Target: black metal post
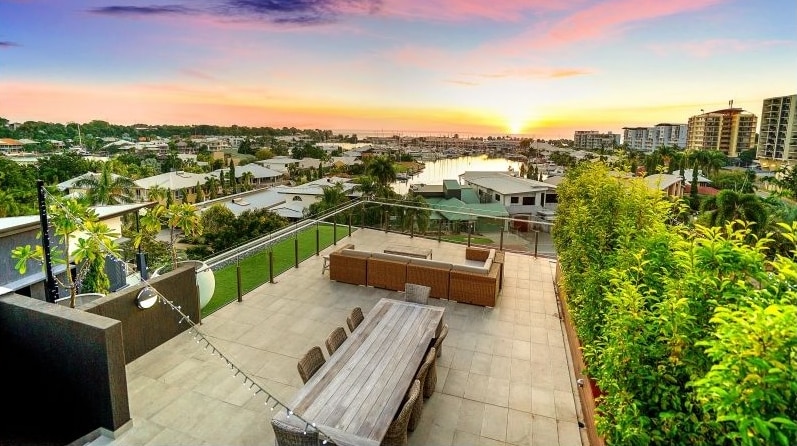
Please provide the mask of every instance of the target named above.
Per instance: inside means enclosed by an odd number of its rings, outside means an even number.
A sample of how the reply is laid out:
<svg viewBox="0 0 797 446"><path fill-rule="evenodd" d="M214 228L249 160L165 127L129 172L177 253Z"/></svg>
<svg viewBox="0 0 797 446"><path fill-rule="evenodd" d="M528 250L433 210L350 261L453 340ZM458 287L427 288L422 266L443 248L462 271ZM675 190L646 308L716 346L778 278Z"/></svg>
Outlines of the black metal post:
<svg viewBox="0 0 797 446"><path fill-rule="evenodd" d="M320 253L320 231L319 224L317 221L316 225L316 229L315 233L316 237L316 255L317 257Z"/></svg>
<svg viewBox="0 0 797 446"><path fill-rule="evenodd" d="M503 251L504 233L504 225L507 223L502 221L501 225L500 236L499 250Z"/></svg>
<svg viewBox="0 0 797 446"><path fill-rule="evenodd" d="M294 252L295 268L298 268L299 264L299 250L298 233L297 233L295 238L294 239Z"/></svg>
<svg viewBox="0 0 797 446"><path fill-rule="evenodd" d="M337 243L337 219L333 217L333 244L336 245Z"/></svg>
<svg viewBox="0 0 797 446"><path fill-rule="evenodd" d="M410 221L411 219L410 226L410 238L413 238L414 234L415 216L415 214L411 214L411 216Z"/></svg>
<svg viewBox="0 0 797 446"><path fill-rule="evenodd" d="M442 229L443 222L442 217L439 221L438 219L438 234L437 241L440 242L441 242Z"/></svg>
<svg viewBox="0 0 797 446"><path fill-rule="evenodd" d="M237 297L238 302L242 302L242 294L243 296L242 289L241 271L240 262L240 257L236 258L236 263L237 285Z"/></svg>
<svg viewBox="0 0 797 446"><path fill-rule="evenodd" d="M361 206L361 229L364 229L365 227L365 221L366 217L365 208L365 203L363 202Z"/></svg>
<svg viewBox="0 0 797 446"><path fill-rule="evenodd" d="M536 258L538 254L538 245L539 231L537 230L535 230L535 234L534 251L534 257Z"/></svg>
<svg viewBox="0 0 797 446"><path fill-rule="evenodd" d="M49 233L49 227L47 214L47 210L44 193L44 184L43 180L37 180L37 185L39 212L42 235L42 246L44 253L45 271L46 275L45 290L45 297L47 302L54 303L58 297L58 286L53 274ZM70 268L67 264L66 274L70 274Z"/></svg>
<svg viewBox="0 0 797 446"><path fill-rule="evenodd" d="M389 228L390 220L388 215L388 211L384 211L383 216L384 214L385 228L385 233L387 233L389 232Z"/></svg>
<svg viewBox="0 0 797 446"><path fill-rule="evenodd" d="M353 214L350 212L349 211L348 218L348 237L351 237L352 231L352 220Z"/></svg>
<svg viewBox="0 0 797 446"><path fill-rule="evenodd" d="M471 235L473 226L471 222L468 222L468 231L467 246L470 247L471 247Z"/></svg>
<svg viewBox="0 0 797 446"><path fill-rule="evenodd" d="M273 260L273 249L270 249L268 253L268 260L269 278L269 282L273 284L275 283L274 279Z"/></svg>
<svg viewBox="0 0 797 446"><path fill-rule="evenodd" d="M147 280L149 276L148 277L148 272L146 260L146 254L142 250L140 242L136 256L136 262L139 273L142 280ZM140 215L137 210L135 217L136 221L136 232L140 233Z"/></svg>

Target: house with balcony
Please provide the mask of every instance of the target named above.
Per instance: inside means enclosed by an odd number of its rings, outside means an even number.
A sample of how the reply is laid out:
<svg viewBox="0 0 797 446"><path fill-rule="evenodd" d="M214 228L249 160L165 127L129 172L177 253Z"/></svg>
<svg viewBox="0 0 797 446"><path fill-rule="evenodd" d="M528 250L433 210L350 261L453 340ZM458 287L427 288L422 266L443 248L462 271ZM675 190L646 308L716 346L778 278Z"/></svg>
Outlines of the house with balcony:
<svg viewBox="0 0 797 446"><path fill-rule="evenodd" d="M498 203L505 207L510 217L515 218L551 222L555 216L555 211L558 204L558 198L555 185L529 179L517 177L505 172L465 172L459 176L461 182L474 188L478 195L481 202L486 203Z"/></svg>

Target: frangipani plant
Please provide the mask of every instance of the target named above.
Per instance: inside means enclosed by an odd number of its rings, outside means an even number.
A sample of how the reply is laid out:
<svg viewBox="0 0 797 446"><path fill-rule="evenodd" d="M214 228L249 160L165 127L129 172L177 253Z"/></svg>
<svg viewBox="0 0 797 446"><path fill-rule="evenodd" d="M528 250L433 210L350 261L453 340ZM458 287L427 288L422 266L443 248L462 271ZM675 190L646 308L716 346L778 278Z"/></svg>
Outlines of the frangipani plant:
<svg viewBox="0 0 797 446"><path fill-rule="evenodd" d="M141 243L143 238L147 233L152 234L157 233L164 225L169 228L169 246L171 254L171 266L174 267L178 261L176 245L177 229L180 229L185 236L197 236L201 234L202 230L201 220L197 209L194 205L187 203L172 203L169 207L159 204L149 210L141 219L142 229L136 236L134 242L137 248Z"/></svg>
<svg viewBox="0 0 797 446"><path fill-rule="evenodd" d="M48 208L48 218L54 234L58 236L61 247L56 247L51 250L51 258L54 263L67 265L66 282L56 277L59 286L68 288L70 293L70 306L74 309L80 280L75 280L69 269L72 263L77 265L77 278L83 278L91 267L95 268L95 285L94 292L108 293L108 279L104 267L104 260L107 255L119 256L119 249L113 241L120 235L100 220L96 212L75 199L53 198ZM10 255L16 260L15 269L21 274L26 274L28 261L32 260L41 264L44 269L45 255L41 245L27 245L15 247ZM71 246L74 241L75 245L74 251Z"/></svg>

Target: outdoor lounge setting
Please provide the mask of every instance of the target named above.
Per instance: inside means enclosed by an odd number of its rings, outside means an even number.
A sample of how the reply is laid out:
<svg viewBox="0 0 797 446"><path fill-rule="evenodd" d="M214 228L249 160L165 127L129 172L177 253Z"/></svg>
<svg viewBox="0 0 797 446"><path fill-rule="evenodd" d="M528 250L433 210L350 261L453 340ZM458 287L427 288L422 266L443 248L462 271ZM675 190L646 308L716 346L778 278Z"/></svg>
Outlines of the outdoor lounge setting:
<svg viewBox="0 0 797 446"><path fill-rule="evenodd" d="M585 445L580 432L576 381L570 369L552 280L556 265L548 259L506 252L503 268L503 287L493 307L465 304L434 297L434 286L426 304L444 309L439 333L419 352L418 367L425 351L434 346L441 352L427 378L435 376L434 391L423 402L423 409L414 431L406 433L409 445L513 444L518 445ZM274 284L266 283L245 296L242 303L233 303L203 319L201 330L240 368L288 406L303 399L329 369L346 363L358 350L350 347L376 329L371 311L382 301L405 302L404 283L399 291L367 286L367 257L340 254L341 248L356 246L355 252L378 252L386 244L413 245L433 250L434 260L466 263L468 255L484 255L475 251L466 255L467 246L361 228L344 240L279 276ZM273 414L263 395L253 395L217 356L209 355L186 333L128 365L128 373L132 426L112 444L273 444L275 433L270 421ZM362 308L363 320L348 328L348 337L304 385L296 365L312 347L321 346L337 327L345 326L357 307ZM290 409L320 424L322 415L309 400ZM395 389L391 410L397 410L409 389L410 380L402 390ZM329 276L319 274L325 254L331 261ZM436 336L446 338L437 346L432 340ZM351 263L336 263L342 256ZM341 278L358 278L349 284ZM406 374L414 378L417 369ZM431 384L424 383L424 394Z"/></svg>

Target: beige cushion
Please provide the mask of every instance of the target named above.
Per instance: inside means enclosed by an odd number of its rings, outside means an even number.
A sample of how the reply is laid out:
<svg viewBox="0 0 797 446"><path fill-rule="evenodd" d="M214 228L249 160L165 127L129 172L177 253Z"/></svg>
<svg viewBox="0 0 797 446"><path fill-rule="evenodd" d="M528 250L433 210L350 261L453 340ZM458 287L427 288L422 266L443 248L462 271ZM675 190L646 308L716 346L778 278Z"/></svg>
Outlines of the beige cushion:
<svg viewBox="0 0 797 446"><path fill-rule="evenodd" d="M370 257L372 253L368 251L359 251L351 249L345 249L340 252L344 255L352 257L365 258L366 258Z"/></svg>
<svg viewBox="0 0 797 446"><path fill-rule="evenodd" d="M429 267L444 269L451 269L453 264L444 262L432 260L421 259L415 258L410 259L410 263L414 265Z"/></svg>
<svg viewBox="0 0 797 446"><path fill-rule="evenodd" d="M408 257L394 254L375 252L371 254L372 259L373 258L387 260L395 261L397 262L408 263L410 258Z"/></svg>
<svg viewBox="0 0 797 446"><path fill-rule="evenodd" d="M483 274L487 274L489 270L488 268L480 267L465 265L458 264L454 264L451 271L461 271L470 273Z"/></svg>

